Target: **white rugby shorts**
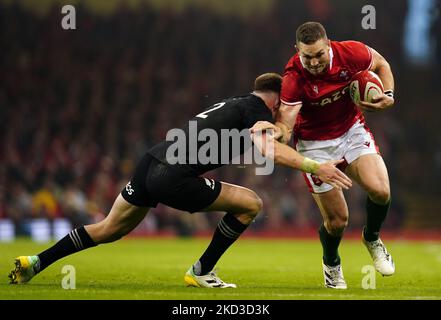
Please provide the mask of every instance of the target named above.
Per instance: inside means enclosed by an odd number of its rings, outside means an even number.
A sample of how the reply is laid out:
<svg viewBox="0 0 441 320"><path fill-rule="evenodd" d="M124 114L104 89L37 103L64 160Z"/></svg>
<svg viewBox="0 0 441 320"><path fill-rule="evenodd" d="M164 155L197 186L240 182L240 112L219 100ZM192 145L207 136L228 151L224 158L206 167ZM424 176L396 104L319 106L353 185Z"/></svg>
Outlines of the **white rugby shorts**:
<svg viewBox="0 0 441 320"><path fill-rule="evenodd" d="M346 133L336 139L326 140L298 140L296 146L296 150L304 156L320 162L326 162L332 160L344 159L346 161L338 166L343 172L345 167L361 156L368 154L377 154L379 151L372 134L367 126L358 120ZM308 173L303 173L304 177L311 193L323 193L333 189L331 185L322 182L318 177Z"/></svg>

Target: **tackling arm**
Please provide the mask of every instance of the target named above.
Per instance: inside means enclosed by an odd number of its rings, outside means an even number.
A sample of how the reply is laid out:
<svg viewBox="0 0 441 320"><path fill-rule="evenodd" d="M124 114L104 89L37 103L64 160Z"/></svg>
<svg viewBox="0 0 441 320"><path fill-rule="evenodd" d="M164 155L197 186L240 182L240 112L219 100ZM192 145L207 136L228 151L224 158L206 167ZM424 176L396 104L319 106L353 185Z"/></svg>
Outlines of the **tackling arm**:
<svg viewBox="0 0 441 320"><path fill-rule="evenodd" d="M301 107L301 103L294 106L289 106L282 103L277 113L275 124L265 121L259 121L254 124L252 128L250 128L251 133L255 133L261 131L270 130L274 130L274 139L286 144L290 141L294 125L296 121L297 115Z"/></svg>
<svg viewBox="0 0 441 320"><path fill-rule="evenodd" d="M335 187L347 189L352 186L351 180L335 166L345 160L337 160L321 163L303 156L292 148L276 140L273 135L269 134L265 131L259 131L255 133L251 133L251 138L254 144L264 156L273 159L276 164L280 164L286 166L316 175L324 182L330 184Z"/></svg>
<svg viewBox="0 0 441 320"><path fill-rule="evenodd" d="M284 137L279 140L286 145L291 139L292 134L294 126L296 122L297 116L303 104L298 104L291 106L284 104L282 101L276 116L276 126L280 128Z"/></svg>

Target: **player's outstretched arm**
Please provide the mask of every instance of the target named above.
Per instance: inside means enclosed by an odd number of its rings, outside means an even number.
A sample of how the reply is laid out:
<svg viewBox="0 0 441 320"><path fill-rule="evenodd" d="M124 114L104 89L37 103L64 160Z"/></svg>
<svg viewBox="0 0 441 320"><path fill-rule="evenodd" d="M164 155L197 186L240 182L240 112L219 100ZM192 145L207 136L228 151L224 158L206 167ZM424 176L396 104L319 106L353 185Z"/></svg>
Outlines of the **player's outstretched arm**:
<svg viewBox="0 0 441 320"><path fill-rule="evenodd" d="M274 139L280 141L283 139L284 132L283 131L281 127L276 124L266 121L257 121L250 129L251 134L253 134L269 130L270 132L272 129L272 134Z"/></svg>
<svg viewBox="0 0 441 320"><path fill-rule="evenodd" d="M255 145L263 155L272 159L277 164L283 165L309 173L316 175L320 180L337 188L349 189L352 185L352 181L342 172L335 166L344 161L345 160L337 160L321 163L303 156L292 148L275 140L273 135L265 131L263 132L251 133L251 138Z"/></svg>
<svg viewBox="0 0 441 320"><path fill-rule="evenodd" d="M291 139L292 134L294 126L296 122L297 116L303 104L298 104L294 106L287 105L282 102L281 103L276 115L276 124L282 131L284 137L279 140L286 145Z"/></svg>
<svg viewBox="0 0 441 320"><path fill-rule="evenodd" d="M324 182L329 184L336 188L340 188L349 189L352 185L350 178L346 176L343 172L339 170L336 166L344 161L344 158L339 160L334 160L323 163L320 163L318 168L314 173L318 178Z"/></svg>
<svg viewBox="0 0 441 320"><path fill-rule="evenodd" d="M254 124L252 128L250 128L251 133L257 133L258 131L273 130L274 139L286 144L290 141L294 125L296 121L297 115L302 105L291 106L281 103L276 115L276 120L275 124L267 121L259 121Z"/></svg>

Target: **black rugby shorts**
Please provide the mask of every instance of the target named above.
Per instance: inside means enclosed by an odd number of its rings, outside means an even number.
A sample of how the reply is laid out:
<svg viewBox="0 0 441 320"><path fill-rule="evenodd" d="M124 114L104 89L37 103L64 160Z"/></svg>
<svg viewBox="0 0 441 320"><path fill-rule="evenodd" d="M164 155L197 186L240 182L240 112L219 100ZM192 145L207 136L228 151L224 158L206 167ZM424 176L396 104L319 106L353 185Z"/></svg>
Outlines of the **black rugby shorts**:
<svg viewBox="0 0 441 320"><path fill-rule="evenodd" d="M195 212L200 211L211 204L216 200L220 193L222 186L220 182L210 179L190 174L171 165L164 164L149 154L147 152L137 166L132 179L123 189L121 193L124 199L133 205L141 207L155 207L160 203L182 211Z"/></svg>

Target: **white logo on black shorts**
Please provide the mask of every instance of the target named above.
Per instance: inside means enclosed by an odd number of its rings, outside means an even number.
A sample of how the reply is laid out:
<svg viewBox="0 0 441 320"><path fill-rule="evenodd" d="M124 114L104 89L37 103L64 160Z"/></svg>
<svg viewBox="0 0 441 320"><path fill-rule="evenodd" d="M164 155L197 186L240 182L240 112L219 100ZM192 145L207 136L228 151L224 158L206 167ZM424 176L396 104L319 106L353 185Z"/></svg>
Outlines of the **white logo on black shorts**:
<svg viewBox="0 0 441 320"><path fill-rule="evenodd" d="M205 183L208 185L206 186L209 186L213 191L215 187L215 183L213 179L210 179L204 178L205 179Z"/></svg>
<svg viewBox="0 0 441 320"><path fill-rule="evenodd" d="M133 194L134 190L131 185L131 182L128 182L125 188L128 194L131 195Z"/></svg>

